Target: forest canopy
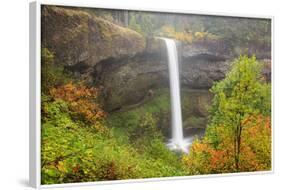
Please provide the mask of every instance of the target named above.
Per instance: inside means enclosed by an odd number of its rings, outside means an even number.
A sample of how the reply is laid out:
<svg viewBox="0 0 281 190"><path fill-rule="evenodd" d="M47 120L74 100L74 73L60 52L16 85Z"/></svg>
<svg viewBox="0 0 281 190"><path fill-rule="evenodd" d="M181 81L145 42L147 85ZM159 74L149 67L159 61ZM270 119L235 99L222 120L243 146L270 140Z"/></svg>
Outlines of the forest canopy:
<svg viewBox="0 0 281 190"><path fill-rule="evenodd" d="M181 14L161 13L130 11L121 11L115 10L111 11L97 10L91 10L90 8L89 12L122 25L130 28L146 36L156 36L158 35L168 37L176 37L180 35L179 39L187 42L191 42L193 38L196 39L204 38L213 40L214 39L223 39L233 50L237 46L247 47L250 46L254 46L257 48L262 48L266 49L270 48L271 42L271 24L270 19L257 19L251 18L229 17L220 16L190 15Z"/></svg>

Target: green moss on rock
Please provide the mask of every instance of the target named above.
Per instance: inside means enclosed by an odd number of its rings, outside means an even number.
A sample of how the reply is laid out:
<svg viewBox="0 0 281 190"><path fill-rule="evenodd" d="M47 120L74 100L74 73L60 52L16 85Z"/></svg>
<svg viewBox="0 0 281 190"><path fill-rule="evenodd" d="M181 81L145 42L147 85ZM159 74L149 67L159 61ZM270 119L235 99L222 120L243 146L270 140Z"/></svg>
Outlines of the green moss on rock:
<svg viewBox="0 0 281 190"><path fill-rule="evenodd" d="M74 65L83 62L89 65L93 65L102 60L111 57L119 57L123 55L133 55L144 50L145 46L145 40L143 36L132 30L117 25L96 16L90 14L77 8L69 8L53 6L43 6L42 11L42 42L43 46L48 48L55 53L57 59L56 63L67 65Z"/></svg>

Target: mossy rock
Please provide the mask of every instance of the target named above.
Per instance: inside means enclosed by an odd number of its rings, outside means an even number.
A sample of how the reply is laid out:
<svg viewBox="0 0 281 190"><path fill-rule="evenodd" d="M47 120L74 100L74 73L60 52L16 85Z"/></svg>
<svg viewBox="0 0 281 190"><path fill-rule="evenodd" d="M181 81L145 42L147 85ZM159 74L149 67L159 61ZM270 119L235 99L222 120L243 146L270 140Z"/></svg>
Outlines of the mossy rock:
<svg viewBox="0 0 281 190"><path fill-rule="evenodd" d="M163 88L155 90L153 96L149 97L145 100L136 104L124 107L117 111L111 113L108 119L109 126L120 128L128 132L133 131L139 124L141 120L142 116L148 113L153 115L157 125L157 127L162 133L165 137L170 138L171 134L171 116L170 93L169 88ZM194 128L205 128L207 120L207 114L204 115L197 112L199 110L204 108L197 108L204 105L199 105L197 99L201 97L209 98L210 94L207 90L199 90L185 89L182 93L182 104L183 122L183 126L185 129ZM210 102L206 101L204 106L208 107L210 104Z"/></svg>
<svg viewBox="0 0 281 190"><path fill-rule="evenodd" d="M55 53L56 63L69 66L81 63L81 62L91 66L104 59L111 57L119 57L123 55L133 55L144 50L146 41L142 35L130 29L119 26L104 19L90 14L78 8L71 8L47 5L49 6L43 6L42 11L42 45Z"/></svg>

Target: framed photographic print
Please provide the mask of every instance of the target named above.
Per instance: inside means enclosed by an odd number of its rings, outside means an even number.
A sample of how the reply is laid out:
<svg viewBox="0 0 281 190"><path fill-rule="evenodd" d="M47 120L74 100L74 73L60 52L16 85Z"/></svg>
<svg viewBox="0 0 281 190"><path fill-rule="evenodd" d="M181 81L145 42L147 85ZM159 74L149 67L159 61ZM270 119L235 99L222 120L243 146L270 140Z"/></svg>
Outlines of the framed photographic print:
<svg viewBox="0 0 281 190"><path fill-rule="evenodd" d="M181 178L260 173L272 173L272 95L272 31L273 19L268 17L195 13L164 10L138 10L120 7L79 6L67 2L58 4L37 1L30 4L30 182L33 187L65 186L152 180L171 180Z"/></svg>

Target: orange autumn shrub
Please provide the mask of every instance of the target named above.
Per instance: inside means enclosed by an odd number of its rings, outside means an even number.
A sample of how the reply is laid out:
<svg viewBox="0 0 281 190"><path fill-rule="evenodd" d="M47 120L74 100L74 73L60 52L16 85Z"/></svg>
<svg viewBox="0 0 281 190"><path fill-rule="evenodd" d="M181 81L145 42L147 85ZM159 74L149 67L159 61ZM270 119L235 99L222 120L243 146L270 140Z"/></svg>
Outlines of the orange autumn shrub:
<svg viewBox="0 0 281 190"><path fill-rule="evenodd" d="M212 173L211 172L210 163L211 156L209 152L211 147L205 142L196 139L190 148L188 155L184 155L182 158L182 161L183 163L186 167L191 175Z"/></svg>
<svg viewBox="0 0 281 190"><path fill-rule="evenodd" d="M189 154L184 156L182 160L184 164L188 170L192 175L201 174L223 173L227 173L234 170L235 166L233 156L232 150L233 146L230 144L223 142L220 144L220 148L216 149L210 144L208 143L207 139L202 139L204 140L197 140L193 143L191 147L190 146Z"/></svg>
<svg viewBox="0 0 281 190"><path fill-rule="evenodd" d="M258 115L253 115L248 117L243 121L243 125L244 125L246 129L242 134L242 150L241 161L247 163L242 165L242 169L246 171L252 171L271 170L271 120L270 116L264 116L260 114ZM252 167L245 167L250 166Z"/></svg>
<svg viewBox="0 0 281 190"><path fill-rule="evenodd" d="M68 84L57 87L50 90L50 95L56 100L60 99L69 103L70 110L72 111L72 115L78 119L82 120L87 123L94 124L98 127L100 126L99 123L106 115L106 113L101 109L100 105L96 102L98 95L98 89L94 88L89 88L81 84L77 85L78 84L69 83Z"/></svg>

